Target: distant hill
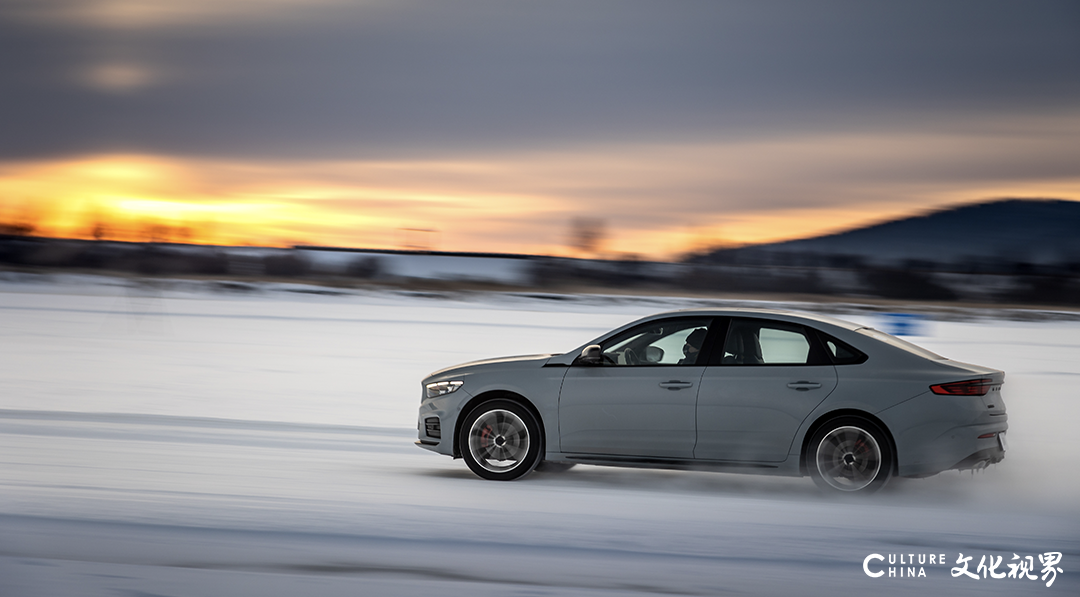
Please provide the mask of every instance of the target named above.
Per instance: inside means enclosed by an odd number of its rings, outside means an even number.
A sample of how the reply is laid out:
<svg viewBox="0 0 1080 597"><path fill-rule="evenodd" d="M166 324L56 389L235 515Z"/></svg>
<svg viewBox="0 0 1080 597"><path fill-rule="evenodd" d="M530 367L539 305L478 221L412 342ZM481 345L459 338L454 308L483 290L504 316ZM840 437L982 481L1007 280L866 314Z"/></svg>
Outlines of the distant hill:
<svg viewBox="0 0 1080 597"><path fill-rule="evenodd" d="M962 206L821 237L715 251L694 259L699 262L715 262L755 260L770 257L783 260L815 258L828 259L855 258L867 264L892 265L915 262L942 264L989 263L1080 264L1080 201L1006 199Z"/></svg>

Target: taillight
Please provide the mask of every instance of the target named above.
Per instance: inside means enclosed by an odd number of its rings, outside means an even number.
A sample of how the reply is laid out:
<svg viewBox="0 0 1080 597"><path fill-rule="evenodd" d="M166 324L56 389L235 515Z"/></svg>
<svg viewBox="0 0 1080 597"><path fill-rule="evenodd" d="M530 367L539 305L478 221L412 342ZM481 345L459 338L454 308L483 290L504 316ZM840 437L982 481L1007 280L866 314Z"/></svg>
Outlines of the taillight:
<svg viewBox="0 0 1080 597"><path fill-rule="evenodd" d="M933 385L930 388L934 394L943 395L976 396L984 396L994 384L992 379L984 378L979 379Z"/></svg>

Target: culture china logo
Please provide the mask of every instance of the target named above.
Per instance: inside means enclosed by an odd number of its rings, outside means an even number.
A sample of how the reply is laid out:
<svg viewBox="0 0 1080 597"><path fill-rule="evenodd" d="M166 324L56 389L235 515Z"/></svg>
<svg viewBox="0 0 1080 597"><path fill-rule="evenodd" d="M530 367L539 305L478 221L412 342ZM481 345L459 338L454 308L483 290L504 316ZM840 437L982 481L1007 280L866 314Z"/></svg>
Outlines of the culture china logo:
<svg viewBox="0 0 1080 597"><path fill-rule="evenodd" d="M977 580L995 580L1012 579L1044 582L1047 588L1052 586L1058 574L1065 571L1059 566L1063 557L1061 552L1045 552L1037 556L1039 564L1035 564L1036 556L1028 555L1024 556L1014 553L1010 561L1004 561L1004 556L982 555L976 566L973 562L975 556L959 553L950 572L952 578L966 578ZM867 576L874 578L927 578L926 568L930 566L948 566L949 562L944 554L891 554L885 555L873 553L863 559L863 570Z"/></svg>

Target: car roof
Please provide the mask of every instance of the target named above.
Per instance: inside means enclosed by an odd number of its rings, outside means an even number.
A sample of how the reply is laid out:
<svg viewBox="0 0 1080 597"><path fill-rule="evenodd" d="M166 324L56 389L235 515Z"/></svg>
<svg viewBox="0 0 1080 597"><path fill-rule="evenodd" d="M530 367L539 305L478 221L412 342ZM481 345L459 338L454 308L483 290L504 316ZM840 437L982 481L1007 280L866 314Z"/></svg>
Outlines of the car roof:
<svg viewBox="0 0 1080 597"><path fill-rule="evenodd" d="M670 311L654 314L637 321L645 321L677 316L732 317L747 316L757 316L792 321L811 321L823 323L849 330L856 330L867 326L825 315L781 309L733 307L718 309L686 309Z"/></svg>

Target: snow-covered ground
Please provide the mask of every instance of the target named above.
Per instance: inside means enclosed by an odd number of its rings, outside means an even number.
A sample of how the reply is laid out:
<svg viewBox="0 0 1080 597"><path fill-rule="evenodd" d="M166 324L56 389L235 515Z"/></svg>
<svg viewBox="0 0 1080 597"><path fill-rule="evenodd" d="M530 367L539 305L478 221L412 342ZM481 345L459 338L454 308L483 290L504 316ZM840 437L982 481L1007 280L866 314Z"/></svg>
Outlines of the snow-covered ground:
<svg viewBox="0 0 1080 597"><path fill-rule="evenodd" d="M370 595L750 595L1080 594L1080 486L1073 459L1079 452L1080 322L1066 318L1019 322L985 313L926 323L913 341L946 356L1006 370L1010 452L1003 463L977 475L948 473L924 480L899 480L869 500L839 501L819 494L809 480L580 466L563 474L539 473L515 483L481 482L461 463L413 447L420 378L434 369L479 357L568 350L612 327L651 312L700 305L692 299L504 294L436 295L385 291L338 291L295 285L231 285L191 282L145 284L104 277L0 275L0 596ZM1038 577L1044 552L1064 554L1052 587L1041 579L951 577L961 553L974 573L982 557L1002 557L997 573L1031 555ZM914 555L916 578L869 578L862 569L865 557L877 553L887 559L870 570L890 568L887 558ZM852 309L845 317L881 326L889 320ZM944 554L946 564L918 564L919 557Z"/></svg>

